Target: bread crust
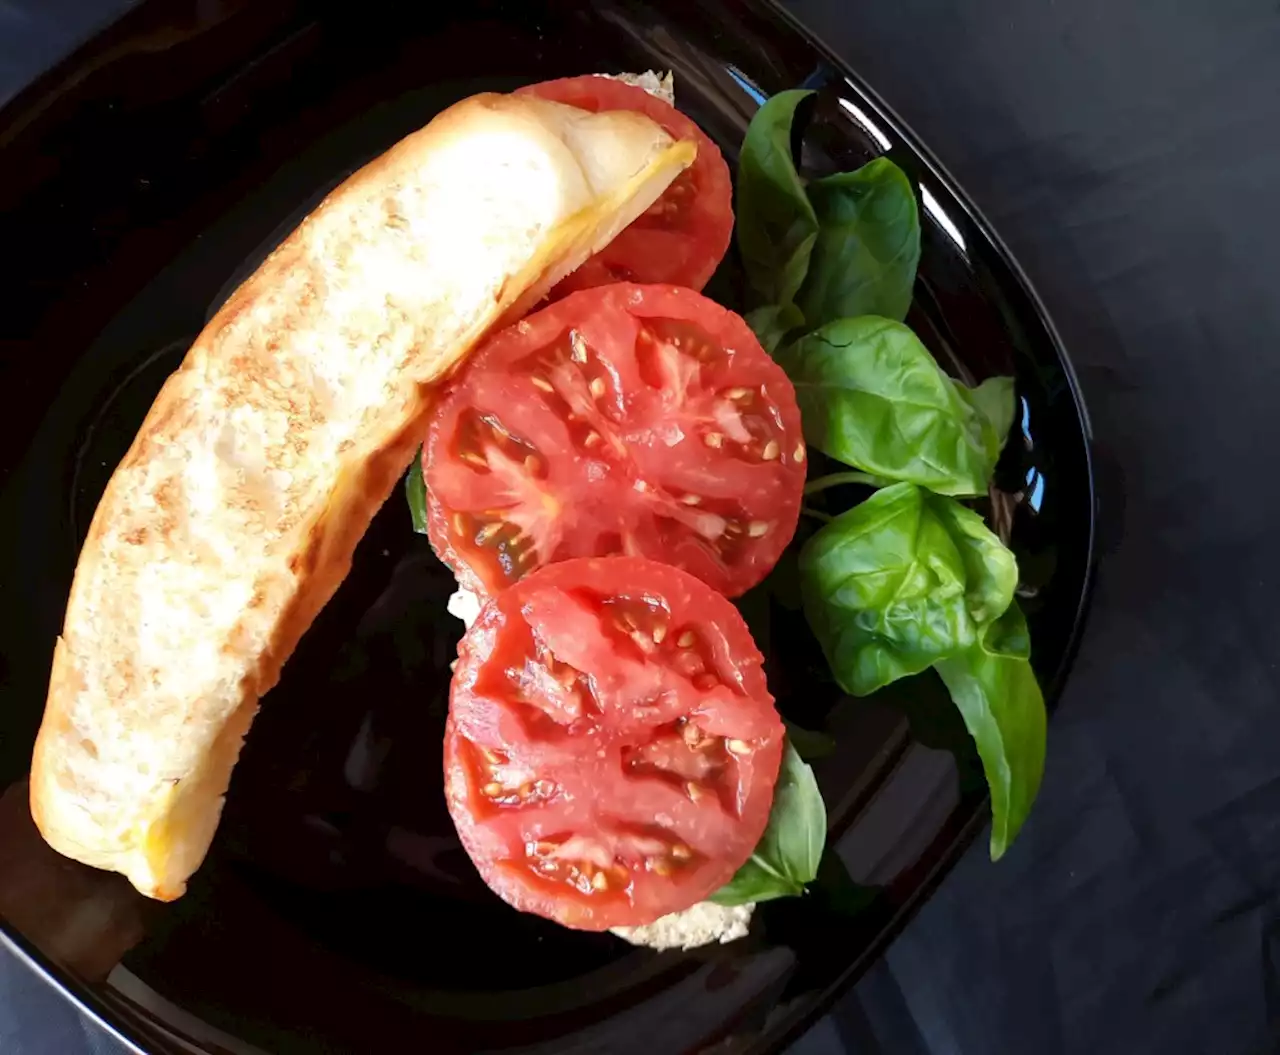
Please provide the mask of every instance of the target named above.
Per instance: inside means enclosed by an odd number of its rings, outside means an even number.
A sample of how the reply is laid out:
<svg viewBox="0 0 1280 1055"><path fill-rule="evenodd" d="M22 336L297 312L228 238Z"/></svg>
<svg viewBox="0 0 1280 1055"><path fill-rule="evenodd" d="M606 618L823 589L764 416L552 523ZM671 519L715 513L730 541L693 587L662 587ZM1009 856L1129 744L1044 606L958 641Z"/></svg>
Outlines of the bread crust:
<svg viewBox="0 0 1280 1055"><path fill-rule="evenodd" d="M208 850L237 755L263 695L277 682L282 665L347 573L358 540L407 467L419 442L433 384L450 372L489 328L523 310L643 211L693 158L693 144L676 143L640 114L592 114L532 98L483 94L464 100L363 168L332 193L227 300L165 384L97 507L75 573L29 779L31 814L48 843L70 858L125 874L142 893L165 901L178 897Z"/></svg>

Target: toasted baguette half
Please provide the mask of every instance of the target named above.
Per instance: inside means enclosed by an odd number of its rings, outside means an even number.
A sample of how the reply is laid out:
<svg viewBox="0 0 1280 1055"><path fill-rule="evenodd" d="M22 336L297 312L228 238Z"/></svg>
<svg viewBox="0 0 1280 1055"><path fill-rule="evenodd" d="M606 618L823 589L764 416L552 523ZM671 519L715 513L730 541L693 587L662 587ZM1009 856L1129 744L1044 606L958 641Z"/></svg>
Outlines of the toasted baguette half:
<svg viewBox="0 0 1280 1055"><path fill-rule="evenodd" d="M234 764L261 697L277 682L282 664L348 572L356 544L413 457L433 383L448 374L492 325L525 309L645 210L693 159L694 150L637 113L588 113L528 96L480 95L457 104L351 177L324 201L219 310L164 386L99 503L76 569L30 774L31 812L46 841L70 858L124 874L144 894L167 901L180 896L210 846Z"/></svg>

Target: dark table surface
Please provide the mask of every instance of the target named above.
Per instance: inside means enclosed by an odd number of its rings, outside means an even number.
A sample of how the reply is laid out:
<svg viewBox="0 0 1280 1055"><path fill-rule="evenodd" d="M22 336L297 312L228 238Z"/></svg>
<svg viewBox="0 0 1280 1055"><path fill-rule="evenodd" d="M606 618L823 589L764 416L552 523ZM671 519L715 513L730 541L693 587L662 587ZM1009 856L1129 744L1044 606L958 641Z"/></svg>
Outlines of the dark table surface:
<svg viewBox="0 0 1280 1055"><path fill-rule="evenodd" d="M1280 435L1280 3L1268 0L791 0L789 4L903 115L973 196L1029 272L1066 338L1092 412L1103 506L1102 562L1093 612L1075 671L1053 722L1044 791L1023 836L998 867L989 864L981 837L881 962L798 1047L796 1052L912 1055L1259 1054L1280 1051L1280 612L1274 600L1280 572L1272 537L1280 522L1280 499L1272 468ZM6 97L125 5L124 0L0 0L0 100ZM14 962L0 958L0 1054L113 1052L103 1037Z"/></svg>

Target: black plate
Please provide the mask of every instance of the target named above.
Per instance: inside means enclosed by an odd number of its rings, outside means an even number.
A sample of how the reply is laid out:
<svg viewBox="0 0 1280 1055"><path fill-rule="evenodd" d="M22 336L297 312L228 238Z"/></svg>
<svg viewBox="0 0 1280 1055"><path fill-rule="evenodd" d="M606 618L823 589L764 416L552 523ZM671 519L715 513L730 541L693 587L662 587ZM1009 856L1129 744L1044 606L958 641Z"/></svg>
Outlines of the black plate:
<svg viewBox="0 0 1280 1055"><path fill-rule="evenodd" d="M892 697L848 703L832 692L801 620L777 606L756 615L783 710L836 733L837 751L817 764L837 850L813 896L762 907L747 940L694 953L657 955L513 913L483 889L458 846L440 792L440 731L457 624L437 614L452 585L395 498L377 518L345 583L267 699L239 766L214 848L186 897L169 907L146 903L117 878L64 862L41 844L25 813L23 781L77 549L99 494L163 379L220 299L331 185L454 100L476 91L587 71L674 69L680 103L732 158L760 98L795 85L821 88L804 160L815 167L849 167L887 150L924 190L924 249L912 323L962 376L1014 371L1023 410L997 481L1018 498L1011 520L1040 677L1056 699L1081 624L1090 578L1094 510L1085 415L1069 364L1042 308L1007 252L942 170L882 103L782 13L760 0L469 3L437 18L378 3L145 2L0 114L0 242L9 258L3 313L0 582L4 583L3 698L0 708L0 903L7 939L94 1016L153 1052L655 1052L768 1050L794 1035L872 960L985 820L985 788L965 731L931 680L919 678ZM711 289L732 305L737 276L730 260Z"/></svg>

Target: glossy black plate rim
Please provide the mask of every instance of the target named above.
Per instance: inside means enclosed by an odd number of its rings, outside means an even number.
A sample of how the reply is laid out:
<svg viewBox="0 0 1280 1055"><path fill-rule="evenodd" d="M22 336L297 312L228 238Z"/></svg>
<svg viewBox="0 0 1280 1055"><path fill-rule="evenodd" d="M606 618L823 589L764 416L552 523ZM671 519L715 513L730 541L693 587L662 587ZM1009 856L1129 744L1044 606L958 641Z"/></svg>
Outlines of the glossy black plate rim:
<svg viewBox="0 0 1280 1055"><path fill-rule="evenodd" d="M954 177L905 122L848 64L777 0L753 0L802 37L873 113L885 123L939 184L946 187L971 224L996 252L1019 288L1031 317L1047 338L1066 379L1082 438L1088 510L1083 510L1087 533L1083 548L1084 564L1080 593L1063 657L1045 694L1051 711L1056 709L1063 686L1076 659L1095 584L1098 505L1090 419L1076 373L1061 336L1034 285L1004 241ZM139 1055L184 1055L202 1050L197 1042L181 1038L120 998L112 998L50 961L0 915L0 945L112 1037ZM824 1014L862 972L879 959L989 821L988 809L981 807L973 813L939 855L935 863L877 936L816 999L785 1015L750 1045L751 1052L778 1051L795 1040ZM93 70L107 50L102 42L129 20L127 12L0 108L0 128L21 128L35 119L62 90Z"/></svg>

